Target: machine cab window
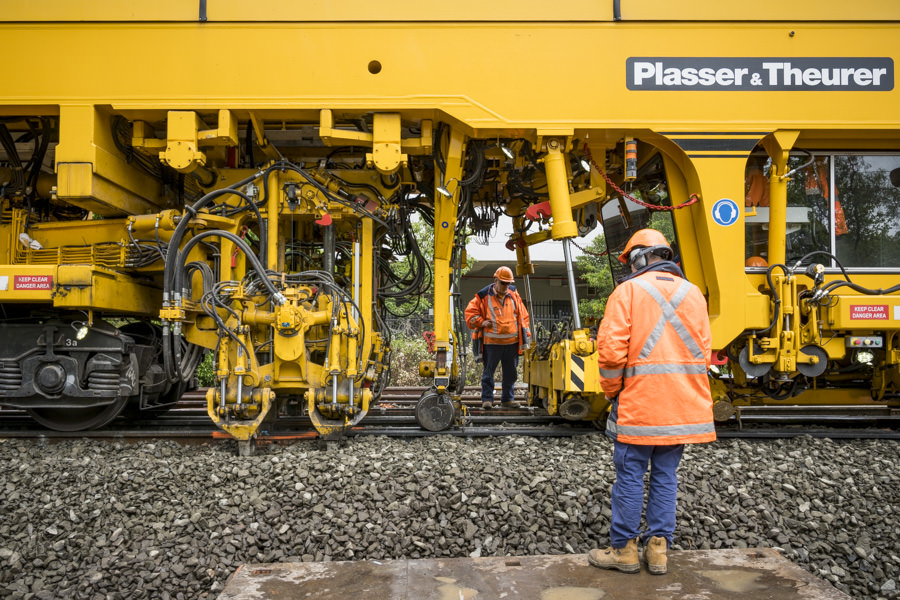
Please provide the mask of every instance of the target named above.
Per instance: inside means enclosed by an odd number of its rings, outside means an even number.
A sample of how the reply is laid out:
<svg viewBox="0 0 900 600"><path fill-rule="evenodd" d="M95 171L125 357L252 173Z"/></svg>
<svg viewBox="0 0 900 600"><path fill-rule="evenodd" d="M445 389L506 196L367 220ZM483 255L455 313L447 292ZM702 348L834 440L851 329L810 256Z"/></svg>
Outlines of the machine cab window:
<svg viewBox="0 0 900 600"><path fill-rule="evenodd" d="M786 258L789 264L816 250L833 256L821 255L816 259L827 267L865 270L891 268L900 264L900 155L891 154L823 153L798 153L790 155L788 170L794 172L788 184L786 220ZM771 163L764 154L754 154L748 162L745 174L745 256L748 271L768 266L769 196L768 189Z"/></svg>

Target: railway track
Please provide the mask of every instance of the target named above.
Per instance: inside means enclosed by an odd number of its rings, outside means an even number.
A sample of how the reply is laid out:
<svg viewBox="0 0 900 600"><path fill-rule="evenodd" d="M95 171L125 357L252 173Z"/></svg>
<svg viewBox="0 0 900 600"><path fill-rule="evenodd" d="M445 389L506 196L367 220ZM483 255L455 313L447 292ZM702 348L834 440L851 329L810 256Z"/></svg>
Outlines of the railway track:
<svg viewBox="0 0 900 600"><path fill-rule="evenodd" d="M481 410L478 387L467 388L462 398L468 414L463 425L440 432L431 432L418 427L413 411L423 389L416 387L393 387L386 390L379 404L371 409L361 425L347 430L346 437L381 435L396 437L417 437L437 435L450 435L464 437L481 437L505 435L521 435L539 437L560 437L601 434L601 428L591 422L570 422L533 407ZM900 415L873 413L868 410L838 411L824 407L812 414L808 409L800 410L795 407L765 407L766 410L742 409L737 417L717 427L719 438L772 439L805 436L839 439L900 439ZM57 440L76 438L135 440L168 439L191 441L230 440L229 436L216 428L207 416L203 389L186 393L172 409L161 415L135 421L120 417L107 426L96 430L76 432L61 432L40 428L24 411L0 408L0 437ZM308 418L287 416L278 418L260 437L260 442L282 442L319 438Z"/></svg>

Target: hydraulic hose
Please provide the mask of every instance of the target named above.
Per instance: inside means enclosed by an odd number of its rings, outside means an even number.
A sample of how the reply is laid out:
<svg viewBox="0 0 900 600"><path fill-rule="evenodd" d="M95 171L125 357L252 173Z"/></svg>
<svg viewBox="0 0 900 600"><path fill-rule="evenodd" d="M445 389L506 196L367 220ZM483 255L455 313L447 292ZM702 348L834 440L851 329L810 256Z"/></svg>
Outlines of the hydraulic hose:
<svg viewBox="0 0 900 600"><path fill-rule="evenodd" d="M184 207L188 215L177 224L168 245L169 249L178 249L191 220L200 210L210 204L215 198L228 193L239 193L237 189L264 175L266 171L261 170L227 187L208 193L191 206ZM181 353L175 346L173 333L170 329L168 321L164 320L162 342L164 371L167 378L173 382L178 379L175 356ZM170 251L166 253L163 277L163 308L171 307L172 291L181 289L174 286L178 275L175 270L176 260L181 253L176 251ZM249 257L257 258L243 242L238 237L239 245ZM261 240L266 228L261 227ZM262 246L264 252L265 242ZM260 264L258 259L255 264Z"/></svg>
<svg viewBox="0 0 900 600"><path fill-rule="evenodd" d="M190 214L181 220L176 227L169 242L169 248L178 248L192 218L203 208L212 202L218 196L229 193L235 193L237 189L264 175L266 171L261 170L228 187L212 191L201 198L193 205L184 209ZM163 306L169 306L169 297L174 288L175 273L174 269L177 252L167 252L164 273ZM261 239L264 234L261 230ZM264 249L265 244L261 244Z"/></svg>
<svg viewBox="0 0 900 600"><path fill-rule="evenodd" d="M874 289L866 288L853 282L848 273L837 257L830 253L825 251L814 251L805 255L794 264L792 271L797 270L802 263L811 256L816 255L824 255L829 257L836 262L840 269L845 281L837 280L828 283L821 288L826 294L840 287L849 287L854 290L866 295L882 295L891 294L900 291L900 284L891 287L886 289Z"/></svg>
<svg viewBox="0 0 900 600"><path fill-rule="evenodd" d="M191 249L203 239L210 237L223 237L235 244L246 256L252 267L260 276L261 281L271 296L273 303L280 305L285 303L286 299L274 286L267 276L266 271L259 259L248 245L238 236L227 231L214 230L201 233L195 236L185 244L184 248L177 252L174 289L182 290L184 276L184 262ZM169 331L168 323L164 323L163 333L164 366L167 376L173 381L177 378L176 365L181 364L180 347L178 340L174 339L180 324L176 323L175 330Z"/></svg>
<svg viewBox="0 0 900 600"><path fill-rule="evenodd" d="M262 283L269 293L274 303L280 305L286 303L286 298L277 290L269 279L265 268L249 246L238 236L230 232L219 230L204 231L190 239L177 254L175 278L175 289L180 290L183 285L183 277L184 273L183 264L191 249L202 240L208 237L221 237L227 239L236 245L246 256L252 267L259 275Z"/></svg>
<svg viewBox="0 0 900 600"><path fill-rule="evenodd" d="M781 300L774 286L771 275L775 268L781 268L786 275L791 274L786 265L779 263L775 264L771 265L767 271L766 276L769 287L773 295L773 317L769 326L763 329L753 330L750 333L754 335L758 335L769 332L775 325L780 315L780 310Z"/></svg>

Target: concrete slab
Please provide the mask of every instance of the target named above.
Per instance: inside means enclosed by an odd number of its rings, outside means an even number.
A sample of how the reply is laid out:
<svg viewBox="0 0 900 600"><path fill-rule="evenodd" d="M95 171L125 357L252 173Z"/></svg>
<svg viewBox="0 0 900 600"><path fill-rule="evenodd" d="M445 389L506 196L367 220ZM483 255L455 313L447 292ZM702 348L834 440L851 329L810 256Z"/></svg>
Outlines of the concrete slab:
<svg viewBox="0 0 900 600"><path fill-rule="evenodd" d="M588 564L586 555L566 555L340 562L263 564L242 565L229 579L218 600L332 599L349 600L492 600L498 599L539 600L612 600L642 598L657 600L730 600L737 598L748 600L849 600L848 596L789 561L772 549L736 549L703 551L670 551L669 556L669 573L661 576L650 575L643 566L640 574L627 574L595 568Z"/></svg>

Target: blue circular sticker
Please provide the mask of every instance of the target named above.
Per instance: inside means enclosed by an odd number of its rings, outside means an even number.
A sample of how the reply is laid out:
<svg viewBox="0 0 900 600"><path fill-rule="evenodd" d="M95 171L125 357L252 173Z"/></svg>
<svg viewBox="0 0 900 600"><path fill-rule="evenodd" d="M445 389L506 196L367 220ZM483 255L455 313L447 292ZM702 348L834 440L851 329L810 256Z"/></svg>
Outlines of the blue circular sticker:
<svg viewBox="0 0 900 600"><path fill-rule="evenodd" d="M727 198L722 198L715 203L712 208L712 216L715 222L722 226L729 226L733 224L738 220L739 214L739 208L736 202Z"/></svg>
<svg viewBox="0 0 900 600"><path fill-rule="evenodd" d="M446 229L447 228L449 227L449 223L447 221L443 221L441 224L441 227Z"/></svg>

